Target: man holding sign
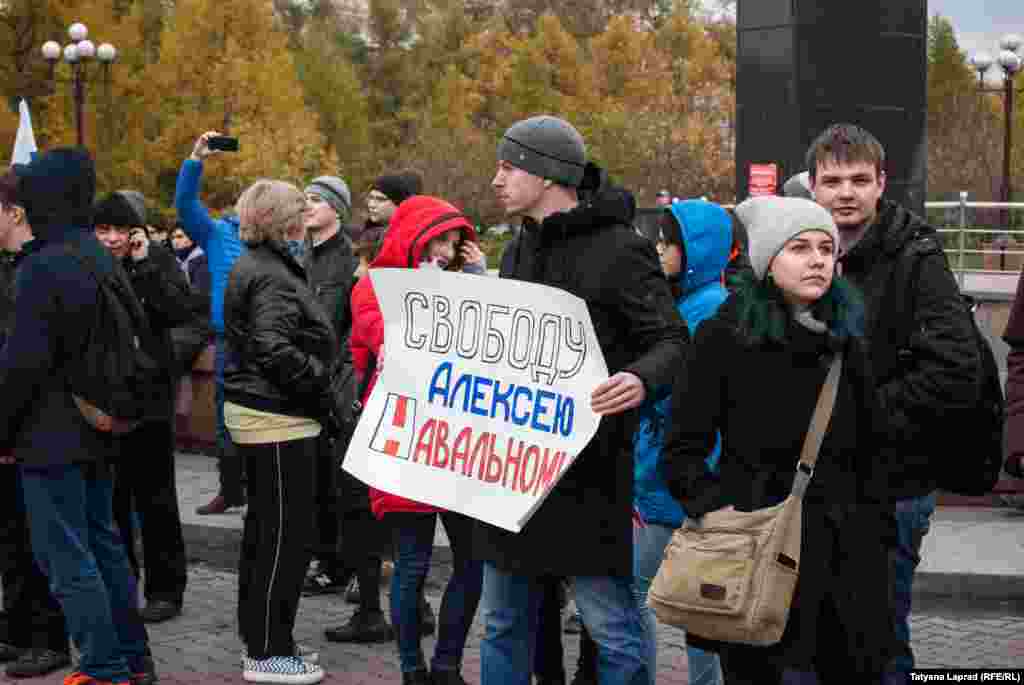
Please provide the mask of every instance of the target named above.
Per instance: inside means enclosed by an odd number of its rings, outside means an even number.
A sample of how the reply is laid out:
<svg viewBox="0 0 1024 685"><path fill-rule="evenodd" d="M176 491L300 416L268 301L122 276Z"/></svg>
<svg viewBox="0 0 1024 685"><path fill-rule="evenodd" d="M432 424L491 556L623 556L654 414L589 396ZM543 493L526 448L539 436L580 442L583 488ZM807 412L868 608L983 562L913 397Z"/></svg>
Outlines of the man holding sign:
<svg viewBox="0 0 1024 685"><path fill-rule="evenodd" d="M654 674L648 674L643 647L644 622L632 590L632 467L631 438L636 423L635 410L656 385L672 377L680 365L688 332L674 304L653 245L631 228L636 204L630 193L609 183L602 169L586 161L585 145L579 133L568 123L550 115L518 121L499 141L497 172L492 184L507 213L523 217L523 227L513 253L504 261L500 277L547 285L566 291L584 300L611 376L592 391L590 409L604 418L597 432L518 534L481 522L474 531L474 550L485 561L483 602L486 633L481 649L483 685L529 685L542 576L572 576L583 621L599 647L599 674L602 684L646 684Z"/></svg>

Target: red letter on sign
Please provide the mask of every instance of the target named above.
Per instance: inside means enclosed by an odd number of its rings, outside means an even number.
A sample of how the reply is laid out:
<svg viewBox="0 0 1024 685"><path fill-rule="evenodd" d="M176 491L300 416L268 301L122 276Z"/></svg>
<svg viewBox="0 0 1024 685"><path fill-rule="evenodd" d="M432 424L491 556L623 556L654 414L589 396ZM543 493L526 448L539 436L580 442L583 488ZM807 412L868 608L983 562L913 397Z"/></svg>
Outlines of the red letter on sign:
<svg viewBox="0 0 1024 685"><path fill-rule="evenodd" d="M436 429L436 419L429 419L420 430L413 458L414 463L419 463L421 454L425 463L429 463L431 450Z"/></svg>
<svg viewBox="0 0 1024 685"><path fill-rule="evenodd" d="M447 466L449 454L449 448L447 442L449 431L449 426L447 422L442 420L437 420L438 427L436 432L432 454L432 461L434 466L443 467ZM440 455L443 449L443 457Z"/></svg>

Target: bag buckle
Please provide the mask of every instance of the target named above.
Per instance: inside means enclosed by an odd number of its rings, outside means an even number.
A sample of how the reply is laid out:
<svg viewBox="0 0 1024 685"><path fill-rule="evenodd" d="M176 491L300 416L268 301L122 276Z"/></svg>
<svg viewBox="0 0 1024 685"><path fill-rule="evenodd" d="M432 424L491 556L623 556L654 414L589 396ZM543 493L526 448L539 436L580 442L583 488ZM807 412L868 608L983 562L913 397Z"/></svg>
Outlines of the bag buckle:
<svg viewBox="0 0 1024 685"><path fill-rule="evenodd" d="M802 497L806 491L814 472L814 467L802 462L798 462L792 488L792 494L797 497Z"/></svg>

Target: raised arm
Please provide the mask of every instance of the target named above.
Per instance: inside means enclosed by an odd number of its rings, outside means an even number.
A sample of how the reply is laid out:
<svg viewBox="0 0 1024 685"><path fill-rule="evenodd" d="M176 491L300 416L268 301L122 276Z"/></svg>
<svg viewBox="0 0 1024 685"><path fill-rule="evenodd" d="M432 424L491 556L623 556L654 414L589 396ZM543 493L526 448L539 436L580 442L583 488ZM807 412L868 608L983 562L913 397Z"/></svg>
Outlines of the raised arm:
<svg viewBox="0 0 1024 685"><path fill-rule="evenodd" d="M175 192L175 207L185 233L206 252L209 252L209 246L215 234L216 226L207 209L199 199L199 187L203 169L203 159L216 152L209 149L207 142L209 137L218 134L212 131L205 133L197 140L192 155L183 162L177 181Z"/></svg>

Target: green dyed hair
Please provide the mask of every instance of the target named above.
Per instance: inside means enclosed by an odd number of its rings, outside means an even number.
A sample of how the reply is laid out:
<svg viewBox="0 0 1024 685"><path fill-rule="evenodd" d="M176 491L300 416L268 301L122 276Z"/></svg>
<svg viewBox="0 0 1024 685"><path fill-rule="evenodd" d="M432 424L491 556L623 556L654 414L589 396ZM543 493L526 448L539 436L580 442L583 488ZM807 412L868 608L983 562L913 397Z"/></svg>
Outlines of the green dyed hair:
<svg viewBox="0 0 1024 685"><path fill-rule="evenodd" d="M731 279L736 298L738 329L742 339L752 346L758 346L767 342L785 344L793 316L781 290L770 276L760 281L752 271L742 271ZM852 336L861 338L864 334L864 306L862 296L848 280L835 275L828 291L810 307L815 318L827 325L829 334L841 342Z"/></svg>

